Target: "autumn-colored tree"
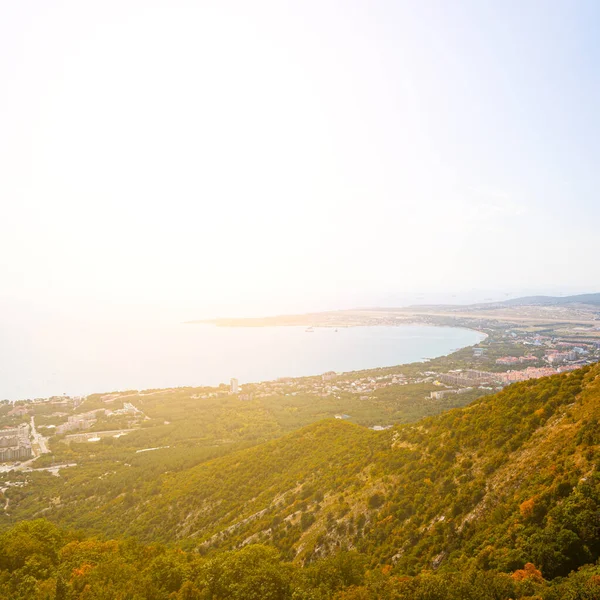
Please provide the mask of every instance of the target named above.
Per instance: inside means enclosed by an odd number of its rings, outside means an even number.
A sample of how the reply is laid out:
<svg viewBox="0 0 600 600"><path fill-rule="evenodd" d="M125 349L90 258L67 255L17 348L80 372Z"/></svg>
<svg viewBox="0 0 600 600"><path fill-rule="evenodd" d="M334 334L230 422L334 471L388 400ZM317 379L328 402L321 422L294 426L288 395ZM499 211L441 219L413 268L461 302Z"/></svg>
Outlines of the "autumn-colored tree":
<svg viewBox="0 0 600 600"><path fill-rule="evenodd" d="M520 504L519 508L521 516L525 519L529 519L533 516L535 504L535 499L536 498L532 497Z"/></svg>
<svg viewBox="0 0 600 600"><path fill-rule="evenodd" d="M516 581L532 580L539 583L543 583L543 578L540 570L536 568L534 564L530 563L526 563L523 569L517 570L512 574L512 578Z"/></svg>
<svg viewBox="0 0 600 600"><path fill-rule="evenodd" d="M353 586L337 593L334 600L371 600L373 596L372 596L367 588L362 586Z"/></svg>

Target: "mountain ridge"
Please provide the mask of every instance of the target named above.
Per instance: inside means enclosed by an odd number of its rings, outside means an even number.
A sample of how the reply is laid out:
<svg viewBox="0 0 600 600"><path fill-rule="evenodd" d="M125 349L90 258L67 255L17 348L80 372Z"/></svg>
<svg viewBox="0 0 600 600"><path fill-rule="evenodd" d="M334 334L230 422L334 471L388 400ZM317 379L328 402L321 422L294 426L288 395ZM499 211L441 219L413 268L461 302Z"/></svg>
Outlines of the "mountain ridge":
<svg viewBox="0 0 600 600"><path fill-rule="evenodd" d="M584 323L593 320L596 307L600 307L600 292L566 296L528 296L499 301L468 304L416 304L404 306L365 306L353 308L294 314L285 314L257 317L237 317L215 318L185 321L186 324L209 324L228 327L300 326L341 327L382 324L381 317L386 316L389 320L383 324L396 325L417 322L423 322L423 318L460 316L472 319L480 317L480 311L492 311L496 309L507 309L523 307L569 307L580 308L590 314L584 317L578 315L575 321ZM535 321L541 319L550 322L557 319L547 315L529 318ZM490 312L490 318L501 318ZM379 320L372 320L375 315ZM439 324L449 324L445 321Z"/></svg>
<svg viewBox="0 0 600 600"><path fill-rule="evenodd" d="M461 310L525 306L561 306L575 304L581 304L593 306L600 306L600 293L588 293L568 296L554 296L540 295L520 297L506 300L467 304L440 304L411 305L405 308L415 310L418 309L463 309Z"/></svg>
<svg viewBox="0 0 600 600"><path fill-rule="evenodd" d="M479 399L466 407L378 433L340 420L320 421L279 438L208 461L181 472L168 473L133 490L108 492L98 484L95 496L55 503L60 483L48 476L47 504L40 514L60 524L117 535L134 536L142 540L174 543L206 555L258 543L272 545L287 559L304 565L329 556L343 546L369 558L371 564L392 564L399 572L413 575L424 569L452 568L469 559L499 570L512 570L530 560L548 577L560 576L600 555L600 527L591 519L580 532L560 526L576 536L580 555L549 558L534 541L537 529L546 530L561 520L554 514L568 497L578 507L581 503L581 479L593 481L593 501L600 510L600 482L595 466L600 435L600 364L569 373L516 384L497 394ZM523 516L520 505L530 501L537 522ZM39 501L25 497L19 510L32 511ZM528 532L515 538L506 527L506 522ZM488 548L490 535L498 541L493 551Z"/></svg>
<svg viewBox="0 0 600 600"><path fill-rule="evenodd" d="M379 432L341 420L322 420L258 445L213 458L189 468L153 476L150 470L113 481L102 465L83 473L67 470L61 478L38 472L8 497L17 524L0 535L0 596L16 600L104 600L108 598L151 598L155 600L564 600L596 600L600 594L600 476L596 466L600 457L600 367L599 363L571 372L516 384L461 408ZM130 461L124 471L140 469L144 463Z"/></svg>

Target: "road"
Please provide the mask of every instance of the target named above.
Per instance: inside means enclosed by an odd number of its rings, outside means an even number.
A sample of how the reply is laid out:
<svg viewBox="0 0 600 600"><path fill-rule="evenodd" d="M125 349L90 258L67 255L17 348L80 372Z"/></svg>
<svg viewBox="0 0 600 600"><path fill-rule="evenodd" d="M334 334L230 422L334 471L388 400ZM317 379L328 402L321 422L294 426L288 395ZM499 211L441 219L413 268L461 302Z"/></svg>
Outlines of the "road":
<svg viewBox="0 0 600 600"><path fill-rule="evenodd" d="M47 445L47 438L44 437L36 430L34 420L34 416L32 416L30 421L31 427L31 434L35 443L37 443L40 449L40 454L46 454L50 452Z"/></svg>
<svg viewBox="0 0 600 600"><path fill-rule="evenodd" d="M77 466L77 463L61 463L47 467L35 468L30 465L34 464L35 459L32 459L25 462L17 464L18 463L12 463L0 465L0 473L6 473L11 471L26 472L46 471L55 474L62 468L73 467Z"/></svg>
<svg viewBox="0 0 600 600"><path fill-rule="evenodd" d="M24 467L22 464L20 469L18 466L15 470L18 470L24 472L37 472L44 471L49 472L56 476L58 476L60 469L77 466L77 463L62 463L60 464L53 465L49 467L38 468Z"/></svg>

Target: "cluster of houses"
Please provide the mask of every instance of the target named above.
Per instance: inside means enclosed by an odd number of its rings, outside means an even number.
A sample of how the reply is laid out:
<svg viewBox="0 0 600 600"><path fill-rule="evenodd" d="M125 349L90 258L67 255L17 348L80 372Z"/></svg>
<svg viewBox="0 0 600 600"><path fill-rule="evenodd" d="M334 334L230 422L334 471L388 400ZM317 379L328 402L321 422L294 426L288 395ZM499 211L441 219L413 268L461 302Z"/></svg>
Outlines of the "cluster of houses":
<svg viewBox="0 0 600 600"><path fill-rule="evenodd" d="M511 356L507 356L496 359L496 364L501 365L506 365L508 366L521 364L526 363L530 363L537 362L541 359L533 355L528 355L519 357Z"/></svg>
<svg viewBox="0 0 600 600"><path fill-rule="evenodd" d="M431 397L435 399L440 399L447 393L464 393L475 387L479 387L502 386L517 382L549 376L579 368L582 365L576 364L562 365L558 367L529 367L519 370L511 370L504 372L496 372L480 371L471 369L451 371L447 373L439 374L436 383L452 386L457 386L459 390L447 390L440 392L432 392Z"/></svg>
<svg viewBox="0 0 600 600"><path fill-rule="evenodd" d="M351 377L345 377L341 374L330 370L319 377L297 378L286 377L275 380L246 385L242 387L236 384L231 386L228 391L218 390L194 395L193 398L211 398L229 395L237 395L238 399L244 401L281 395L287 395L296 396L304 393L324 397L345 392L360 395L362 399L368 398L370 394L379 389L394 385L405 385L409 383L419 383L425 380L424 378L409 379L401 373L359 378Z"/></svg>
<svg viewBox="0 0 600 600"><path fill-rule="evenodd" d="M135 415L140 412L133 404L125 402L122 409L113 410L103 409L97 409L83 413L69 416L66 423L62 424L56 428L56 434L63 434L72 431L88 429L96 423L99 415L111 416L126 415Z"/></svg>
<svg viewBox="0 0 600 600"><path fill-rule="evenodd" d="M284 378L271 382L263 382L252 386L252 391L240 394L240 400L286 394L294 396L305 393L325 397L342 393L350 393L359 395L362 399L366 399L376 390L395 385L405 385L409 383L415 383L402 374L392 374L358 378L346 377L333 371L325 372L320 378L308 378L302 379Z"/></svg>
<svg viewBox="0 0 600 600"><path fill-rule="evenodd" d="M29 425L24 424L17 427L0 429L0 462L20 460L25 460L32 457L32 450L29 435Z"/></svg>

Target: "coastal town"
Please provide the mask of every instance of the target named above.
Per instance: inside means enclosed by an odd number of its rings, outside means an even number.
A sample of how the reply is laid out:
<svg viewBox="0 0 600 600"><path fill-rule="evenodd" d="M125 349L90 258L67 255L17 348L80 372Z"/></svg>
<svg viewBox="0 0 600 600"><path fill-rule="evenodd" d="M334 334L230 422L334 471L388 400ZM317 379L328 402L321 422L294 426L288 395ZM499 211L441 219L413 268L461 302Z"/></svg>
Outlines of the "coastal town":
<svg viewBox="0 0 600 600"><path fill-rule="evenodd" d="M465 404L480 396L494 392L514 383L566 372L600 360L600 328L595 324L554 324L510 323L488 318L430 316L422 319L428 323L467 327L480 331L486 337L476 345L458 350L447 356L404 365L343 373L331 371L308 377L282 377L273 381L241 382L235 377L219 386L210 387L118 392L81 397L61 396L0 403L0 461L3 471L12 468L28 469L36 458L49 453L54 444L93 443L109 438L118 438L154 424L143 411L144 402L156 395L181 392L187 394L192 402L229 398L243 404L285 401L294 403L294 398L323 403L323 417L353 420L354 416L347 406L375 406L383 398L390 404L406 402L408 397L413 405L427 405L427 414L446 408ZM387 422L367 423L375 430L385 429L396 422L392 419Z"/></svg>
<svg viewBox="0 0 600 600"><path fill-rule="evenodd" d="M295 395L307 393L323 397L340 395L344 393L357 394L361 400L368 400L371 394L388 387L430 383L444 389L431 393L431 398L438 399L448 394L465 392L477 388L484 390L498 390L512 383L548 376L576 369L600 360L600 329L598 339L581 342L568 341L556 336L535 334L521 334L510 331L499 332L492 329L485 341L464 352L471 353L470 368L442 371L438 369L423 369L414 374L405 374L413 369L398 370L394 368L382 369L390 372L361 376L361 372L337 373L332 371L324 373L320 377L282 378L272 381L241 386L234 377L228 390L219 389L201 394L198 398L208 398L228 394L238 394L241 402L278 395ZM501 349L511 353L493 358Z"/></svg>

